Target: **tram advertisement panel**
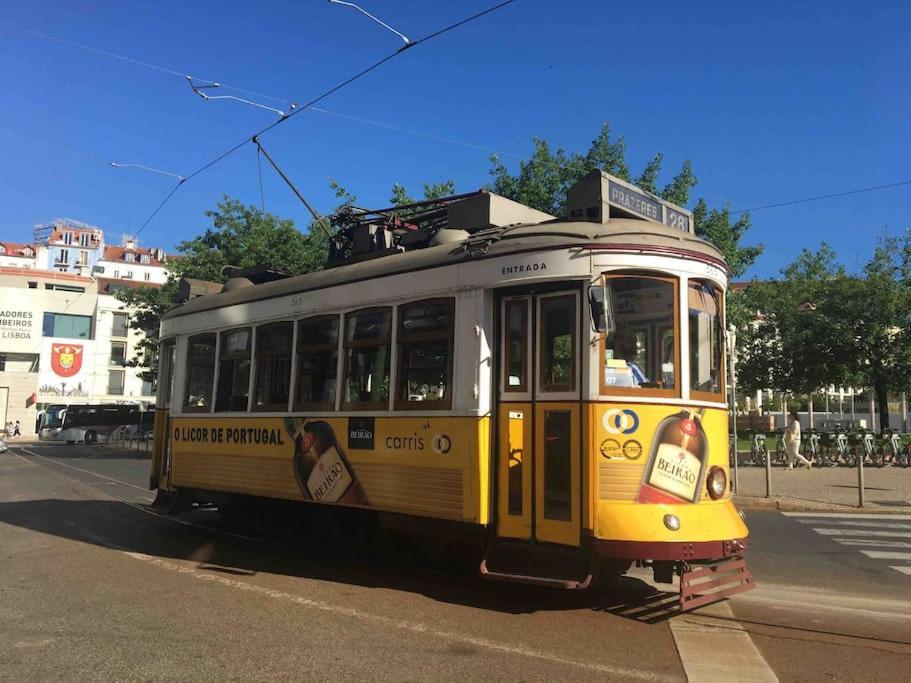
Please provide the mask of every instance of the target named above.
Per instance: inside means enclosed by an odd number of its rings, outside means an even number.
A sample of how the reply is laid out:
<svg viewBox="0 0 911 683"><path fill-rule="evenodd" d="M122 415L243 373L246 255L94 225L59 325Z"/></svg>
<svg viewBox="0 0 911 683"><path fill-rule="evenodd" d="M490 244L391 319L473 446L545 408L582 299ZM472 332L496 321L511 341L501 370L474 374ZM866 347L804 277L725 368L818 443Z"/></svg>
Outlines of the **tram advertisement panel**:
<svg viewBox="0 0 911 683"><path fill-rule="evenodd" d="M709 468L714 465L727 469L727 412L722 409L708 409L700 407L629 404L590 404L592 432L598 455L598 495L601 500L677 504L695 503L705 498L705 478Z"/></svg>
<svg viewBox="0 0 911 683"><path fill-rule="evenodd" d="M479 431L485 418L471 417L412 418L408 417L350 417L219 418L177 417L172 420L171 432L174 454L174 484L179 485L302 499L316 502L375 507L463 519L474 496L470 492L477 487L472 477L480 446Z"/></svg>

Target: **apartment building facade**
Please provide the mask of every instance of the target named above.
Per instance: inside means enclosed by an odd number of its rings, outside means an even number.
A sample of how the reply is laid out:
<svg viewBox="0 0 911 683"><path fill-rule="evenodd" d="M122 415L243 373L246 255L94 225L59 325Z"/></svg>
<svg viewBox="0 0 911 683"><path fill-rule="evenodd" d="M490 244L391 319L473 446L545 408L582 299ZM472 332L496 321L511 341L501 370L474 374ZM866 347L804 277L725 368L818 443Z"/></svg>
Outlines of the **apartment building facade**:
<svg viewBox="0 0 911 683"><path fill-rule="evenodd" d="M0 239L0 430L9 422L19 421L24 435L33 434L38 413L51 403L151 403L154 399L154 387L139 376L140 370L127 364L135 355L142 335L129 327L129 310L115 295L120 288L143 286L161 286L167 279L164 253L159 249L140 248L134 240L125 239L119 246L106 245L103 230L73 221L61 220L35 229L35 242L24 244Z"/></svg>

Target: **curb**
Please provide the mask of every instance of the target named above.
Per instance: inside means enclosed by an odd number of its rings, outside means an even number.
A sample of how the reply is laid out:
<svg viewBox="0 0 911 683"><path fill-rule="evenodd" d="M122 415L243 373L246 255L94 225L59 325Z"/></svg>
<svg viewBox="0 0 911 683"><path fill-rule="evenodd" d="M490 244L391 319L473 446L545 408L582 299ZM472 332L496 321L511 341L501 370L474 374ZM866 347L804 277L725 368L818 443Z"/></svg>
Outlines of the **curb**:
<svg viewBox="0 0 911 683"><path fill-rule="evenodd" d="M899 507L867 506L861 507L814 501L776 497L769 498L744 495L734 495L733 502L738 506L746 510L794 512L829 512L879 514L901 514L911 516L911 508Z"/></svg>

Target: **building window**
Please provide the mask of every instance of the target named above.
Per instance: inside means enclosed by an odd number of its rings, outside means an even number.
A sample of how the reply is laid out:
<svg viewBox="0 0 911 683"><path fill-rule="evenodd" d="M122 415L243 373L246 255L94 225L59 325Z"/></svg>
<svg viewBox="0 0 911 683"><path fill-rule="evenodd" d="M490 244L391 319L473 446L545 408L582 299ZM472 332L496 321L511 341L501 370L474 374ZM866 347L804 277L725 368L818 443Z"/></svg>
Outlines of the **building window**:
<svg viewBox="0 0 911 683"><path fill-rule="evenodd" d="M87 266L89 261L89 255L88 251L79 250L77 257L77 264L81 266Z"/></svg>
<svg viewBox="0 0 911 683"><path fill-rule="evenodd" d="M90 247L91 235L88 233L82 233L79 240L80 246L85 247Z"/></svg>
<svg viewBox="0 0 911 683"><path fill-rule="evenodd" d="M128 334L128 314L116 312L113 315L113 319L111 336L116 337L126 337Z"/></svg>
<svg viewBox="0 0 911 683"><path fill-rule="evenodd" d="M120 277L120 273L119 270L114 270L113 272L113 276L114 278L118 278Z"/></svg>
<svg viewBox="0 0 911 683"><path fill-rule="evenodd" d="M151 273L149 272L145 272L144 275L144 280L146 281L150 281L151 279Z"/></svg>
<svg viewBox="0 0 911 683"><path fill-rule="evenodd" d="M64 244L69 245L73 244L73 233L69 232L64 232L63 235L63 240Z"/></svg>
<svg viewBox="0 0 911 683"><path fill-rule="evenodd" d="M297 375L295 405L295 410L333 410L335 406L337 381L339 316L333 315L311 318L300 321L298 329L297 352Z"/></svg>
<svg viewBox="0 0 911 683"><path fill-rule="evenodd" d="M69 251L65 249L60 249L57 261L62 264L69 264Z"/></svg>
<svg viewBox="0 0 911 683"><path fill-rule="evenodd" d="M211 407L214 376L216 343L216 334L209 333L197 335L189 338L188 342L186 388L184 406L187 411L204 411L208 412Z"/></svg>
<svg viewBox="0 0 911 683"><path fill-rule="evenodd" d="M153 383L147 380L143 380L142 384L141 395L144 396L155 396L155 391Z"/></svg>
<svg viewBox="0 0 911 683"><path fill-rule="evenodd" d="M398 392L396 403L398 408L418 407L432 409L447 409L451 403L451 381L454 299L441 299L411 303L398 308Z"/></svg>
<svg viewBox="0 0 911 683"><path fill-rule="evenodd" d="M92 339L92 318L88 316L83 316L49 312L45 312L43 319L43 336L48 337L75 339Z"/></svg>
<svg viewBox="0 0 911 683"><path fill-rule="evenodd" d="M133 271L126 271L123 277L125 278L123 279L132 279L133 277Z"/></svg>
<svg viewBox="0 0 911 683"><path fill-rule="evenodd" d="M110 365L114 365L124 367L126 366L126 342L112 342L111 344Z"/></svg>
<svg viewBox="0 0 911 683"><path fill-rule="evenodd" d="M260 327L256 331L256 356L254 410L287 410L290 386L293 322L281 322Z"/></svg>
<svg viewBox="0 0 911 683"><path fill-rule="evenodd" d="M219 355L218 384L217 388L215 410L219 412L224 411L248 411L248 406L250 375L250 350L251 332L248 328L221 333L221 341Z"/></svg>
<svg viewBox="0 0 911 683"><path fill-rule="evenodd" d="M124 382L125 372L122 370L111 370L108 374L108 395L124 395Z"/></svg>
<svg viewBox="0 0 911 683"><path fill-rule="evenodd" d="M379 410L386 408L389 394L389 368L390 352L391 308L385 307L358 311L345 316L345 383L343 401L343 409Z"/></svg>
<svg viewBox="0 0 911 683"><path fill-rule="evenodd" d="M150 263L150 256L147 254L140 254L140 262L146 264Z"/></svg>
<svg viewBox="0 0 911 683"><path fill-rule="evenodd" d="M86 292L84 287L57 284L53 283L45 283L45 289L48 290L81 293Z"/></svg>
<svg viewBox="0 0 911 683"><path fill-rule="evenodd" d="M36 281L28 281L28 288L32 289L36 289L38 284Z"/></svg>

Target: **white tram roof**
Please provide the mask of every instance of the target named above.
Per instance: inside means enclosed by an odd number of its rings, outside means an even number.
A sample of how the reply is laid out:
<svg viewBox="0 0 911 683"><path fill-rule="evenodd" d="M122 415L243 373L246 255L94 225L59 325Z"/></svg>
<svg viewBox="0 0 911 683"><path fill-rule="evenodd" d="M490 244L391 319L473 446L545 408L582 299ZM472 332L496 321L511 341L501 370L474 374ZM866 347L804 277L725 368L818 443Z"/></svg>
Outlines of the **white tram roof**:
<svg viewBox="0 0 911 683"><path fill-rule="evenodd" d="M612 219L607 223L559 221L511 226L495 230L495 241L490 242L484 255L470 255L470 244L484 237L478 234L456 241L264 283L241 287L195 298L166 312L161 318L169 319L219 308L323 289L336 286L394 275L526 252L544 251L582 246L631 253L684 256L707 262L727 270L722 254L716 247L690 233L648 221L633 219Z"/></svg>

